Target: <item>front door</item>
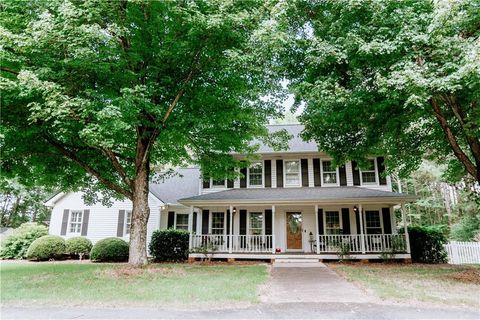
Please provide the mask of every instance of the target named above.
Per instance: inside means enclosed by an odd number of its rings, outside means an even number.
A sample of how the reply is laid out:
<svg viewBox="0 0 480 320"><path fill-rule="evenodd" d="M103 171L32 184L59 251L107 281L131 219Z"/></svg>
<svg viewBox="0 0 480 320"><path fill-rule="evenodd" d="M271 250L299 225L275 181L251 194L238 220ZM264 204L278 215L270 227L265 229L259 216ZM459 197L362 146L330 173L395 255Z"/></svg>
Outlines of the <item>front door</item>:
<svg viewBox="0 0 480 320"><path fill-rule="evenodd" d="M286 226L287 240L287 250L302 250L302 214L295 212L287 212L286 214L287 222Z"/></svg>

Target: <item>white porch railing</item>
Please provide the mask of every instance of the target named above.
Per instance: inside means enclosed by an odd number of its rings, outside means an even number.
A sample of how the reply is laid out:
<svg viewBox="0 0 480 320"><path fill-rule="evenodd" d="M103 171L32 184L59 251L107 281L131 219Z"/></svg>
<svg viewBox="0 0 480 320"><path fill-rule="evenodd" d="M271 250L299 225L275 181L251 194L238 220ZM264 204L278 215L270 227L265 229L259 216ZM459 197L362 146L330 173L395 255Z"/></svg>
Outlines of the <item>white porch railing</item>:
<svg viewBox="0 0 480 320"><path fill-rule="evenodd" d="M347 235L319 235L318 239L319 251L320 253L325 252L331 253L333 252L337 253L340 251L356 253L362 253L362 235L358 234L351 234ZM406 251L406 246L405 235L401 234L365 234L363 236L365 244L365 252L373 252L378 253L391 250L393 249L398 252L402 252Z"/></svg>
<svg viewBox="0 0 480 320"><path fill-rule="evenodd" d="M195 251L204 250L210 252L229 252L242 253L246 252L251 253L259 253L272 252L273 240L273 235L197 235L192 235L192 241L191 248ZM230 246L230 241L232 242Z"/></svg>

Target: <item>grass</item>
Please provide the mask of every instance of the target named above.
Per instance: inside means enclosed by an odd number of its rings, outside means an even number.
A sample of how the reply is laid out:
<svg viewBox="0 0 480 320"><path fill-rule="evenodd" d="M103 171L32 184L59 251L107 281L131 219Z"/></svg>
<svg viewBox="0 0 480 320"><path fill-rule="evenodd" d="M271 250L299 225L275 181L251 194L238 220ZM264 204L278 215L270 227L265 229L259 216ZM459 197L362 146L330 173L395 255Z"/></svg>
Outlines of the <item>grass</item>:
<svg viewBox="0 0 480 320"><path fill-rule="evenodd" d="M227 303L237 303L248 304L258 302L259 296L259 286L267 280L267 270L265 265L205 265L163 264L151 265L144 269L133 269L124 264L88 264L66 263L24 263L20 264L1 264L0 273L1 278L0 295L2 304L38 304L75 305L86 304L106 306L122 305L145 306L212 307Z"/></svg>
<svg viewBox="0 0 480 320"><path fill-rule="evenodd" d="M353 264L331 264L332 268L347 279L360 285L383 299L394 300L401 302L414 303L418 302L433 305L446 305L462 307L480 308L480 266L427 265L423 264L371 264L367 265Z"/></svg>

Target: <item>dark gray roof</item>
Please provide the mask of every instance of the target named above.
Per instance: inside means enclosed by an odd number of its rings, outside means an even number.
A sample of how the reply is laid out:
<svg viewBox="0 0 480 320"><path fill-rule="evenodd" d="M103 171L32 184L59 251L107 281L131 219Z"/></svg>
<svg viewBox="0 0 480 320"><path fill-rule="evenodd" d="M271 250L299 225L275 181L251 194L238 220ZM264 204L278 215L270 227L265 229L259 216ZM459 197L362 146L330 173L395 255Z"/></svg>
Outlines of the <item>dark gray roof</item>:
<svg viewBox="0 0 480 320"><path fill-rule="evenodd" d="M305 127L300 124L284 124L282 125L268 125L267 128L270 132L275 132L286 129L289 134L293 136L289 141L289 149L280 152L318 152L318 148L316 143L312 141L308 142L303 140L299 135ZM276 152L271 147L261 144L258 153L269 153Z"/></svg>
<svg viewBox="0 0 480 320"><path fill-rule="evenodd" d="M176 204L178 199L194 196L199 194L199 186L200 172L199 168L180 168L175 170L179 174L164 180L163 182L155 183L150 184L150 192L166 204Z"/></svg>
<svg viewBox="0 0 480 320"><path fill-rule="evenodd" d="M299 188L273 188L251 189L234 189L185 198L179 200L180 203L203 203L223 202L225 201L246 203L247 202L263 202L268 201L281 202L310 201L314 202L318 201L353 200L359 199L368 200L373 200L379 202L386 199L398 202L415 200L417 197L408 194L385 191L371 189L360 187L303 187Z"/></svg>

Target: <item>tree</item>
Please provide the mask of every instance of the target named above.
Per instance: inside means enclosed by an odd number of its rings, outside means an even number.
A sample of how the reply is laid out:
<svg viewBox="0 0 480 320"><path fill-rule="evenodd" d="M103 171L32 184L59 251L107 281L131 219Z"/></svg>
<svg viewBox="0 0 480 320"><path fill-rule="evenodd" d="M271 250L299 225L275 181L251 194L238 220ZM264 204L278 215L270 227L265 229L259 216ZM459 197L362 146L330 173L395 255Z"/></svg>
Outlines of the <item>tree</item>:
<svg viewBox="0 0 480 320"><path fill-rule="evenodd" d="M194 162L200 164L212 176L234 175L230 168L240 165L229 155L233 152L249 154L255 149L248 143L254 138L263 137L267 134L264 125L272 116L279 116L275 106L275 91L281 89L277 75L269 71L269 57L257 54L256 50L263 25L269 14L269 8L261 1L230 1L212 0L190 1L73 1L56 0L52 1L4 1L0 12L1 28L2 150L1 175L16 177L25 185L40 184L68 190L84 189L89 201L106 200L111 196L127 198L133 202L129 263L133 265L146 264L146 225L149 215L148 204L149 182L153 174L152 167L160 168ZM270 99L258 99L268 95Z"/></svg>
<svg viewBox="0 0 480 320"><path fill-rule="evenodd" d="M449 1L340 1L328 0L324 1L297 1L285 10L283 30L289 38L283 51L283 59L290 82L290 89L295 95L298 102L305 101L305 109L299 120L305 124L304 138L315 140L321 148L341 163L349 159L364 159L367 155L385 154L390 171L397 170L403 177L419 167L424 155L439 162L448 162L450 176L457 179L467 173L480 182L480 14L480 3L475 0Z"/></svg>

